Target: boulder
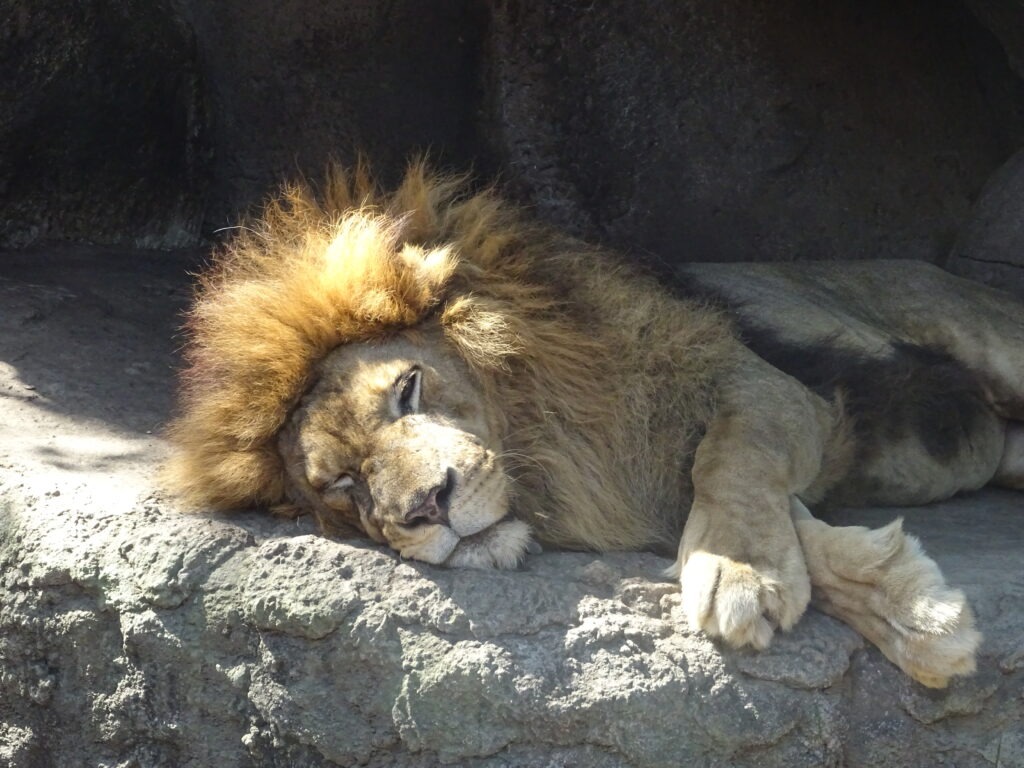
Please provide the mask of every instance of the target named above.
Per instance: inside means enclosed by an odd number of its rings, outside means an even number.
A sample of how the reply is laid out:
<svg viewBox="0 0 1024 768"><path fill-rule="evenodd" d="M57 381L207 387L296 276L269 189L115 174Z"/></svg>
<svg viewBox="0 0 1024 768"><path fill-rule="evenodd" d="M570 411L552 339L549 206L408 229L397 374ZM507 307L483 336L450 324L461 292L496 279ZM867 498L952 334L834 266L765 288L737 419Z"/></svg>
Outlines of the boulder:
<svg viewBox="0 0 1024 768"><path fill-rule="evenodd" d="M985 186L951 252L947 266L952 272L1013 292L1024 299L1024 151L1017 153L995 173Z"/></svg>
<svg viewBox="0 0 1024 768"><path fill-rule="evenodd" d="M0 265L0 394L5 404L0 443L0 765L205 766L575 766L1018 766L1024 764L1024 578L1019 495L989 491L903 515L951 580L967 591L986 637L976 674L938 692L911 682L847 626L813 611L763 653L731 650L684 628L674 584L660 574L669 561L649 554L543 553L513 572L453 571L401 560L394 553L361 540L335 541L318 536L308 521L280 521L255 511L231 516L185 515L153 492L152 476L166 448L157 431L168 410L175 316L187 298L184 270L193 258L134 259L94 250L3 255ZM836 522L885 523L894 510L837 513Z"/></svg>

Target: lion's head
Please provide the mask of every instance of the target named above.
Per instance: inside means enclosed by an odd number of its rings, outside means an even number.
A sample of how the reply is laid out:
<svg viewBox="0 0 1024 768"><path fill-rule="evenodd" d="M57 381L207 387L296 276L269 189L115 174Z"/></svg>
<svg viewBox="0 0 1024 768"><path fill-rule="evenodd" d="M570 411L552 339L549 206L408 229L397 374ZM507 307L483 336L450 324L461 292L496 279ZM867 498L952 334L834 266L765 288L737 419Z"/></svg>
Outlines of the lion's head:
<svg viewBox="0 0 1024 768"><path fill-rule="evenodd" d="M530 540L527 524L509 517L510 480L505 474L496 417L489 409L470 370L448 345L439 323L429 323L424 327L397 333L385 339L344 346L330 353L318 366L317 381L297 406L277 439L287 472L288 495L302 506L313 510L327 531L340 521L359 529L407 557L437 564L512 567L520 560Z"/></svg>
<svg viewBox="0 0 1024 768"><path fill-rule="evenodd" d="M450 565L513 567L531 542L529 525L509 516L512 487L502 455L501 434L508 422L494 401L489 376L506 369L522 340L502 317L503 304L536 303L527 290L496 298L470 289L466 271L480 268L460 257L464 247L478 258L494 257L509 237L511 214L486 192L467 196L464 181L432 175L415 162L397 192L382 195L359 168L351 177L335 169L319 197L303 185L294 186L239 232L202 276L187 325L186 368L182 375L181 414L168 428L174 449L165 480L191 507L228 509L254 505L313 512L326 532L355 528L411 558Z"/></svg>

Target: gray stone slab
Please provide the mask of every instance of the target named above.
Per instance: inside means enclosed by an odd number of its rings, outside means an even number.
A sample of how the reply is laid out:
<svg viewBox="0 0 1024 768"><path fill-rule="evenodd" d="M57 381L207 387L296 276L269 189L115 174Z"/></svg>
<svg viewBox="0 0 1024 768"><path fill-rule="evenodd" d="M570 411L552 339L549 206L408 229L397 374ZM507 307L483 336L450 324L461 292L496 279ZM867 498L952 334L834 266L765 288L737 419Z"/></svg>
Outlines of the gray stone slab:
<svg viewBox="0 0 1024 768"><path fill-rule="evenodd" d="M1024 151L1019 151L990 177L974 206L950 254L948 266L954 273L998 287L1024 297Z"/></svg>

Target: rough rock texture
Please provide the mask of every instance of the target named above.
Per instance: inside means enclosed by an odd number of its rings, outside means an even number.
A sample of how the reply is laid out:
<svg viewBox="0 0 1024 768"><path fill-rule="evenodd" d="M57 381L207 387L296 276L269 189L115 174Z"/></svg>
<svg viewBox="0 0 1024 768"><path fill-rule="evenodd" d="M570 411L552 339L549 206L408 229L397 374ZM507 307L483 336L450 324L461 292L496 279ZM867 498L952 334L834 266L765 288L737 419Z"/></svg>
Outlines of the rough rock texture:
<svg viewBox="0 0 1024 768"><path fill-rule="evenodd" d="M175 0L185 20L194 29L213 116L212 135L216 153L207 219L211 228L233 225L239 209L260 201L283 179L304 173L317 178L332 156L351 162L358 149L366 153L380 169L395 173L413 152L430 150L437 159L463 168L485 157L477 126L482 94L478 65L486 18L483 4L469 0L350 0L328 3L317 0L294 0L285 4L272 0L229 0L213 3L202 0Z"/></svg>
<svg viewBox="0 0 1024 768"><path fill-rule="evenodd" d="M501 161L548 218L618 245L672 261L884 257L936 259L947 250L974 197L991 171L1022 142L1021 91L993 37L958 2L818 3L795 0L766 4L744 0L688 0L684 3L584 3L562 0L553 3L496 3L491 67Z"/></svg>
<svg viewBox="0 0 1024 768"><path fill-rule="evenodd" d="M7 75L0 87L0 243L20 244L50 238L167 246L187 244L236 223L237 213L267 196L281 179L303 173L316 178L331 155L350 161L361 147L390 178L410 153L427 149L444 165L495 174L547 220L657 260L909 257L937 260L944 257L984 180L1024 141L1024 88L1009 64L1021 58L1004 21L1020 8L1016 0L971 0L970 8L957 0L875 2L792 0L687 0L677 3L489 0L346 0L327 4L310 0L163 0L146 4L133 0L0 0L0 60Z"/></svg>
<svg viewBox="0 0 1024 768"><path fill-rule="evenodd" d="M406 562L367 542L323 540L305 523L279 522L254 513L228 518L186 517L152 494L151 476L164 444L150 432L166 415L174 313L185 299L183 269L191 260L169 255L160 261L82 250L63 253L5 254L0 264L0 598L0 765L32 768L56 765L151 766L512 766L1024 766L1024 577L1020 495L990 492L907 514L907 524L971 598L986 636L978 674L938 693L911 683L847 627L814 611L763 654L730 651L682 629L674 586L659 575L668 562L655 556L548 553L532 558L521 572L450 571ZM892 510L859 513L873 525L892 518ZM40 276L41 256L54 268ZM98 274L97 262L117 266Z"/></svg>
<svg viewBox="0 0 1024 768"><path fill-rule="evenodd" d="M204 110L192 33L165 0L0 0L0 145L0 244L16 246L47 239L89 240L143 247L174 247L197 243L205 199L207 149L204 133L208 120Z"/></svg>
<svg viewBox="0 0 1024 768"><path fill-rule="evenodd" d="M1010 65L1018 75L1024 76L1024 3L1019 0L966 0L966 4L994 35L999 39L1006 51Z"/></svg>
<svg viewBox="0 0 1024 768"><path fill-rule="evenodd" d="M1024 298L1024 152L1018 152L989 180L952 249L948 266L951 271L1013 292Z"/></svg>
<svg viewBox="0 0 1024 768"><path fill-rule="evenodd" d="M946 253L985 178L1024 141L1024 90L995 38L958 1L886 3L730 0L687 0L681 3L483 2L311 3L234 2L216 4L179 0L184 15L195 30L215 120L213 131L217 154L207 227L233 225L236 211L264 197L279 179L299 171L315 176L331 154L350 161L355 147L363 147L389 176L410 152L430 147L445 164L499 174L510 189L550 222L659 260L911 257L936 260Z"/></svg>

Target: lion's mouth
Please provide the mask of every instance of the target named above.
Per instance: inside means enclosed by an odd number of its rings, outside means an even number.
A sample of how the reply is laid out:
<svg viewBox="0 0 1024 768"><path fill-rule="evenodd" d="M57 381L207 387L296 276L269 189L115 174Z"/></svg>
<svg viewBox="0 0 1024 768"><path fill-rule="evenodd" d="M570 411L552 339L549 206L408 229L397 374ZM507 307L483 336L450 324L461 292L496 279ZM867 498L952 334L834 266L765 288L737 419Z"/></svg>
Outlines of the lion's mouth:
<svg viewBox="0 0 1024 768"><path fill-rule="evenodd" d="M475 533L460 538L444 564L450 567L467 567L513 569L520 565L533 544L529 525L507 514L491 525Z"/></svg>
<svg viewBox="0 0 1024 768"><path fill-rule="evenodd" d="M512 519L511 514L507 514L490 525L474 533L460 537L460 542L469 545L484 545L494 536L496 527L507 521Z"/></svg>
<svg viewBox="0 0 1024 768"><path fill-rule="evenodd" d="M485 469L483 460L466 472L450 474L445 490L447 494L445 500L448 510L448 524L461 541L485 534L487 530L505 521L509 517L504 475L490 466Z"/></svg>

